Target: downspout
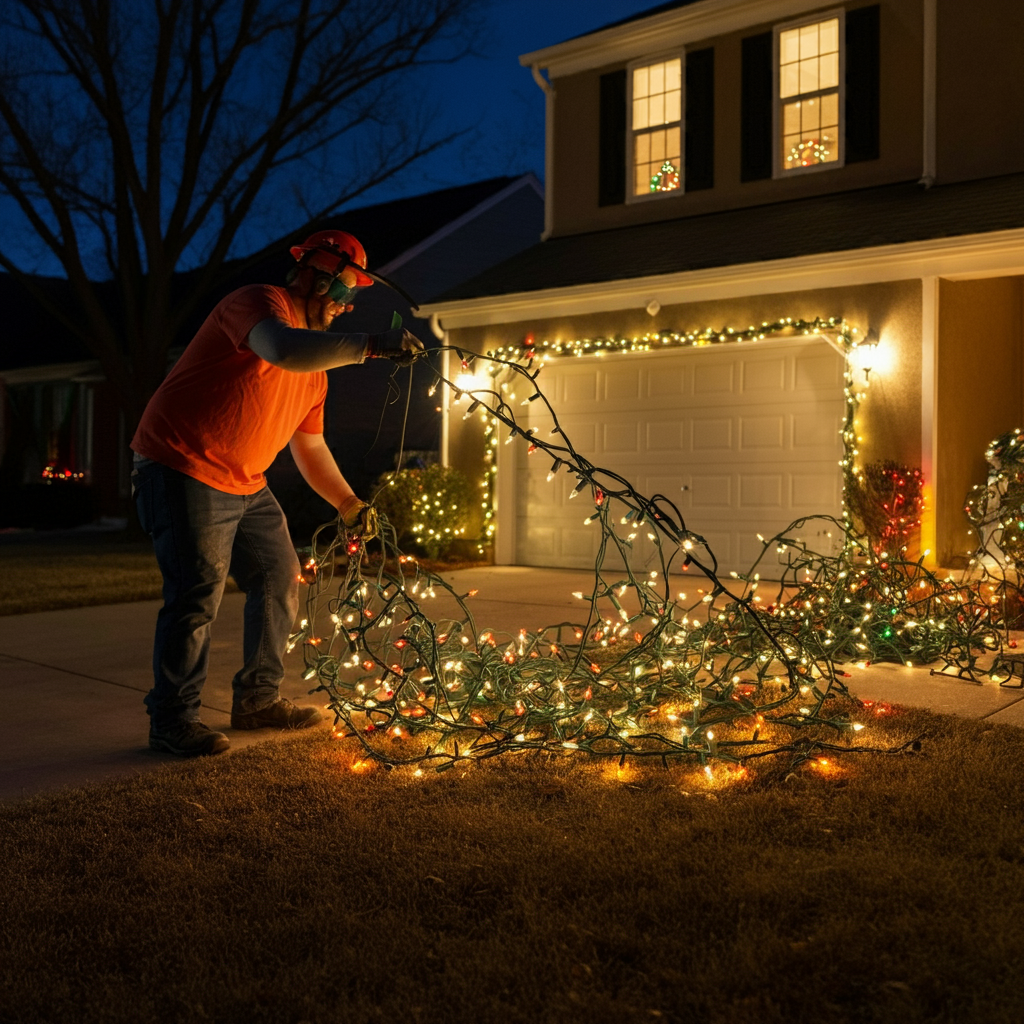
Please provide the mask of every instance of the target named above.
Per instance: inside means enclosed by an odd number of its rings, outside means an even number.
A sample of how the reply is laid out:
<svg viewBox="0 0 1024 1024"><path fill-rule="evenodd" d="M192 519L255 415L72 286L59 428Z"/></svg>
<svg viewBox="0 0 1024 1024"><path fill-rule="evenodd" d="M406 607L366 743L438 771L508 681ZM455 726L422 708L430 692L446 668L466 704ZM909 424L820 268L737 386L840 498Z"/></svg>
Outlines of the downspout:
<svg viewBox="0 0 1024 1024"><path fill-rule="evenodd" d="M927 189L936 183L937 172L936 137L937 103L937 0L923 0L923 32L924 36L923 49L924 66L923 95L923 175L918 183Z"/></svg>
<svg viewBox="0 0 1024 1024"><path fill-rule="evenodd" d="M439 459L443 467L448 467L450 463L450 426L449 389L445 387L440 390L443 396L441 406L442 415ZM434 312L429 319L429 325L433 335L447 348L441 354L441 364L440 373L445 379L450 379L449 371L448 332L442 328L438 316Z"/></svg>
<svg viewBox="0 0 1024 1024"><path fill-rule="evenodd" d="M540 237L541 241L545 241L551 236L553 228L553 171L554 157L553 153L554 131L554 105L555 91L549 80L544 77L538 64L534 63L530 68L535 81L545 94L545 223L543 232Z"/></svg>

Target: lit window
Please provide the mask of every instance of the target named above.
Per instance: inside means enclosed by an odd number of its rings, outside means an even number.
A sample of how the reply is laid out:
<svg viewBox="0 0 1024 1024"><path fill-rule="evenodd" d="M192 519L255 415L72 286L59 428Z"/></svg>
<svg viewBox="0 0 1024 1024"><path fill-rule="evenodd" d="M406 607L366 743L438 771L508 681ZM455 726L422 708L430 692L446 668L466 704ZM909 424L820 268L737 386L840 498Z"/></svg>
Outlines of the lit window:
<svg viewBox="0 0 1024 1024"><path fill-rule="evenodd" d="M778 44L779 168L784 172L838 162L840 158L840 18L836 16L825 20L778 30Z"/></svg>
<svg viewBox="0 0 1024 1024"><path fill-rule="evenodd" d="M680 57L635 68L632 72L632 108L631 112L633 191L634 197L678 190L681 186L682 165L681 156L682 87L681 82L682 62Z"/></svg>

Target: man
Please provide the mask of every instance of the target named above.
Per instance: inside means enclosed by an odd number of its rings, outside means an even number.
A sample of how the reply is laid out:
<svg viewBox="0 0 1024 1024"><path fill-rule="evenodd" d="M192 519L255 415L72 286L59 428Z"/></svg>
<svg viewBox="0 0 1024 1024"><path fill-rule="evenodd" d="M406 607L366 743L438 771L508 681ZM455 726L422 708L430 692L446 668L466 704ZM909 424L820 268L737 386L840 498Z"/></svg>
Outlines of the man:
<svg viewBox="0 0 1024 1024"><path fill-rule="evenodd" d="M296 261L284 287L253 285L234 291L216 306L147 406L133 440L135 501L141 523L151 537L164 580L164 605L158 614L153 655L154 686L145 699L150 719L150 748L185 756L216 754L229 748L228 737L205 726L199 719L201 692L207 674L210 633L229 573L245 594L243 666L233 678L232 729L305 728L321 718L316 708L299 708L279 695L285 646L297 612L299 565L281 508L267 486L264 472L286 443L304 479L337 509L347 529L365 528L368 506L355 495L323 440L323 414L328 369L382 357L408 363L424 350L419 340L401 328L374 335L330 333L333 319L350 310L358 288L372 285L362 244L346 231L322 231L290 250Z"/></svg>

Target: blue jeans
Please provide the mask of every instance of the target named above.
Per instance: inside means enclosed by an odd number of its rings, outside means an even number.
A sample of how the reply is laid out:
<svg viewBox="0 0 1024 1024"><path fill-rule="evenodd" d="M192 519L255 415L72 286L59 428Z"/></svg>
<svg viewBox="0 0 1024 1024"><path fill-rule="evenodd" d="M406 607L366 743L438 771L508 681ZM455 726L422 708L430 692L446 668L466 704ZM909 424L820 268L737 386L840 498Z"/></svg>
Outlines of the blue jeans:
<svg viewBox="0 0 1024 1024"><path fill-rule="evenodd" d="M276 700L284 673L283 654L297 614L299 565L280 505L267 487L251 495L240 496L222 492L155 462L144 462L133 472L134 496L141 524L153 541L155 554L163 576L163 606L157 616L153 656L154 686L144 700L154 729L198 717L202 690L208 670L211 623L215 620L229 573L245 595L242 669L233 677L233 713L255 712Z"/></svg>

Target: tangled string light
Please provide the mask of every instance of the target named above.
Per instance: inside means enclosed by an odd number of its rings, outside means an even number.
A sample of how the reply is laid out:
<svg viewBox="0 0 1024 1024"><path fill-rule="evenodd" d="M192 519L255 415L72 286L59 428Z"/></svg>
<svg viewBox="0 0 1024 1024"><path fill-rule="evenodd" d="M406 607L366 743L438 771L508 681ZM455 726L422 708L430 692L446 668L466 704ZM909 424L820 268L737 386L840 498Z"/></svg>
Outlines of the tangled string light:
<svg viewBox="0 0 1024 1024"><path fill-rule="evenodd" d="M532 456L552 459L549 479L570 479L573 496L587 496L586 524L601 533L592 586L578 593L580 616L533 631L505 633L477 626L471 606L475 591L464 593L399 550L394 531L382 517L380 558L368 559L363 539L339 534L337 522L317 530L307 568L307 616L289 644L302 646L306 678L328 695L339 737L357 736L368 759L421 772L516 751L579 752L603 757L689 759L711 774L715 761L740 774L751 759L782 754L797 764L831 753L882 751L861 743L862 718L887 711L850 700L840 664L884 659L919 665L940 661L950 670L974 679L979 656L1004 649L1006 583L941 579L903 555L872 551L846 511L842 520L819 516L801 520L763 543L762 554L748 572L721 576L714 553L666 495L643 496L621 475L594 465L575 449L537 382L542 366L536 345L526 347L477 357L452 348L465 371L475 361L486 364L492 386L472 389L467 415L481 410L509 442L526 444ZM857 344L853 328L834 318L814 321L786 320L737 331L586 342L587 350L636 351L641 348L751 340L777 333L831 333L847 352ZM843 470L848 486L857 479L854 421L858 401L847 359ZM509 397L518 391L522 405L545 408L550 430L520 424ZM835 550L819 553L800 537L819 533L824 519L836 534ZM643 567L636 567L635 544L643 533L655 552ZM691 593L673 592L671 573L686 572ZM463 397L456 383L439 375L436 383ZM761 579L760 566L770 566L773 584Z"/></svg>

